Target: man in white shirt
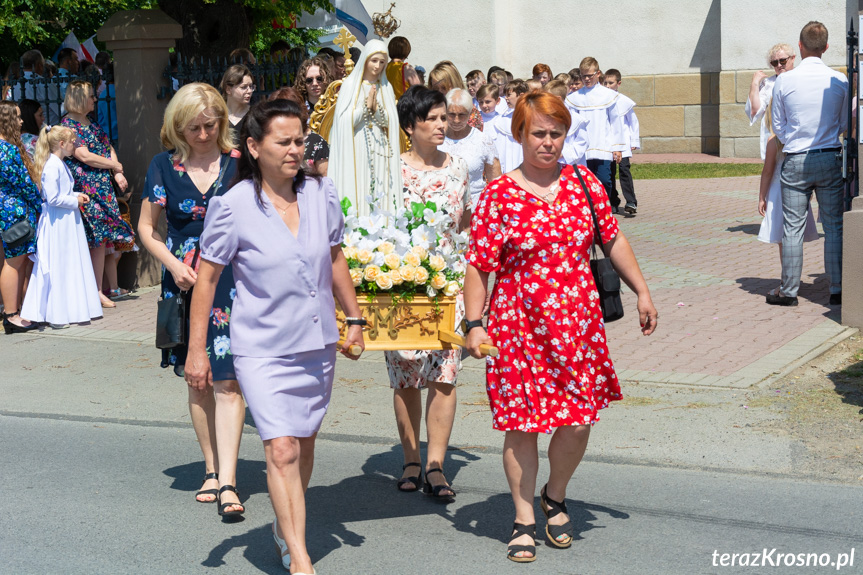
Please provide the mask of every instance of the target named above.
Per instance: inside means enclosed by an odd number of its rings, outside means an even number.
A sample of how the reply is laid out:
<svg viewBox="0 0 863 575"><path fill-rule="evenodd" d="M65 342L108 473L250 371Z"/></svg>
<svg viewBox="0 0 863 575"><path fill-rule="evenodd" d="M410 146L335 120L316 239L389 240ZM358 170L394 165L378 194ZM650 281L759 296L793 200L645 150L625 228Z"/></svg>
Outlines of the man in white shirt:
<svg viewBox="0 0 863 575"><path fill-rule="evenodd" d="M782 166L781 177L784 226L782 245L782 281L779 294L767 294L767 303L773 305L796 306L803 259L802 242L809 202L814 189L819 206L819 214L825 230L824 261L830 285L830 305L841 305L843 199L842 160L840 136L847 128L846 112L848 93L848 82L845 76L827 67L820 58L828 47L828 31L820 22L809 22L801 31L799 45L802 61L797 67L778 76L774 84L772 119L773 131L784 146L786 158Z"/></svg>

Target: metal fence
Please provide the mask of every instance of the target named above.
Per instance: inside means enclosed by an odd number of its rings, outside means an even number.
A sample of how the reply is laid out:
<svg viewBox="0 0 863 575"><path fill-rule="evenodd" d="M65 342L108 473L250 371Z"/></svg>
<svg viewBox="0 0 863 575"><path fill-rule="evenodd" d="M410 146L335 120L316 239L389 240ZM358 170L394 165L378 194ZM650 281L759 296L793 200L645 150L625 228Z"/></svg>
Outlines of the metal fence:
<svg viewBox="0 0 863 575"><path fill-rule="evenodd" d="M860 139L860 119L855 112L858 105L857 98L856 82L859 76L859 38L854 26L854 20L852 18L846 38L847 52L847 72L849 79L847 107L846 113L848 129L843 142L843 176L845 180L845 209L850 211L852 199L858 196L859 192L858 177L859 164L857 143Z"/></svg>
<svg viewBox="0 0 863 575"><path fill-rule="evenodd" d="M178 55L176 66L167 66L163 74L168 84L160 88L158 99L170 98L183 85L195 82L204 82L218 88L225 71L236 62L230 62L225 58L208 59L206 61L191 59ZM264 56L251 65L246 64L252 73L255 80L256 92L252 102L265 98L271 93L284 86L292 86L296 74L303 60L283 57L275 58Z"/></svg>
<svg viewBox="0 0 863 575"><path fill-rule="evenodd" d="M119 139L117 127L116 98L113 73L106 69L102 74L86 73L74 76L70 75L58 75L48 78L25 72L22 76L5 81L8 92L3 96L19 103L23 99L30 99L39 102L42 108L46 124L51 125L58 124L66 114L64 103L66 90L69 84L76 80L84 80L92 83L98 100L90 118L99 124L113 143Z"/></svg>

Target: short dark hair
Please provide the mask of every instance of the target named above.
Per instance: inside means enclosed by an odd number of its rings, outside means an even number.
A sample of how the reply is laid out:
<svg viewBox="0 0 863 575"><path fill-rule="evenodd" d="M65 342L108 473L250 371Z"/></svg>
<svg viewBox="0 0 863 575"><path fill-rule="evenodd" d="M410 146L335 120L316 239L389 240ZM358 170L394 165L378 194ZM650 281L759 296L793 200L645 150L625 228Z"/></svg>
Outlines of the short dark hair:
<svg viewBox="0 0 863 575"><path fill-rule="evenodd" d="M500 91L499 87L495 84L485 84L477 90L476 95L477 100L483 99L488 96L497 99L500 97Z"/></svg>
<svg viewBox="0 0 863 575"><path fill-rule="evenodd" d="M106 52L100 50L95 57L95 65L101 69L105 69L109 65L111 61L111 56Z"/></svg>
<svg viewBox="0 0 863 575"><path fill-rule="evenodd" d="M408 128L413 129L417 122L426 120L431 109L437 106L442 105L446 106L446 100L444 95L440 92L420 85L416 85L407 90L399 100L397 107L400 126L407 134Z"/></svg>
<svg viewBox="0 0 863 575"><path fill-rule="evenodd" d="M332 48L328 47L324 47L319 50L317 54L319 56L324 55L328 55L334 59L338 57L345 57L341 52L338 52Z"/></svg>
<svg viewBox="0 0 863 575"><path fill-rule="evenodd" d="M505 70L501 67L497 66L491 66L488 70L488 74L487 72L486 77L490 82L491 80L492 73L499 70L503 71Z"/></svg>
<svg viewBox="0 0 863 575"><path fill-rule="evenodd" d="M284 51L288 51L291 49L291 45L286 41L281 39L274 42L270 47L270 53L272 54L278 52Z"/></svg>
<svg viewBox="0 0 863 575"><path fill-rule="evenodd" d="M623 79L619 70L613 68L606 70L604 76L607 80L609 77L614 78L618 83Z"/></svg>
<svg viewBox="0 0 863 575"><path fill-rule="evenodd" d="M34 49L25 52L22 56L21 60L22 66L25 70L31 70L35 68L39 63L44 63L44 58L39 50Z"/></svg>
<svg viewBox="0 0 863 575"><path fill-rule="evenodd" d="M36 135L38 136L41 127L36 123L35 115L41 107L40 103L31 99L22 99L18 104L18 105L23 123L21 127L21 132Z"/></svg>
<svg viewBox="0 0 863 575"><path fill-rule="evenodd" d="M284 99L278 99L271 101L262 100L252 106L245 118L240 137L240 157L237 163L237 171L231 187L245 180L252 180L258 204L263 208L262 191L262 175L257 161L251 154L246 143L249 137L258 142L263 140L269 131L270 125L275 118L282 117L296 117L300 122L304 133L306 128L306 123L300 107L295 101ZM295 190L308 177L301 167L294 179Z"/></svg>
<svg viewBox="0 0 863 575"><path fill-rule="evenodd" d="M807 51L814 53L821 54L827 49L828 41L828 32L826 28L822 23L815 21L811 21L802 28L800 35L800 42Z"/></svg>
<svg viewBox="0 0 863 575"><path fill-rule="evenodd" d="M510 92L514 92L518 96L528 93L530 89L527 83L523 80L519 79L515 79L507 84L505 90L505 94L509 94Z"/></svg>
<svg viewBox="0 0 863 575"><path fill-rule="evenodd" d="M57 60L58 65L62 65L66 62L71 59L77 60L78 59L76 50L72 48L62 48L58 53Z"/></svg>
<svg viewBox="0 0 863 575"><path fill-rule="evenodd" d="M395 36L389 41L388 48L388 54L391 59L398 59L402 60L407 59L411 51L411 45L407 38L402 36Z"/></svg>

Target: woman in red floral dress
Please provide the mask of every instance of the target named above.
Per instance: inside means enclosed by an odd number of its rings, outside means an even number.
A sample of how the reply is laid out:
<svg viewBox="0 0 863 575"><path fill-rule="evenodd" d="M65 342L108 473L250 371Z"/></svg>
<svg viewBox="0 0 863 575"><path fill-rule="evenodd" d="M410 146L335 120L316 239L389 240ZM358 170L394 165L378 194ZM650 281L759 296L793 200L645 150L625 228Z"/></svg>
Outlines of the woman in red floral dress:
<svg viewBox="0 0 863 575"><path fill-rule="evenodd" d="M496 272L488 326L501 355L487 360L487 387L495 429L505 431L504 464L517 514L507 557L516 562L535 560L535 523L533 506L538 468L537 433L554 433L548 448L551 475L541 492L542 507L547 517L546 535L550 544L562 548L570 547L574 534L564 503L566 488L586 449L591 425L599 420L598 411L623 396L609 355L598 296L589 265L591 244L596 240L590 208L575 168L558 163L571 116L561 101L547 93L531 93L520 97L513 115L513 136L523 144L524 162L519 168L491 182L481 195L472 222L464 294L468 324L467 348L476 357L480 357L479 344L492 342L479 321L486 300L488 273ZM602 185L588 169L578 166L596 211L605 252L626 284L637 294L639 317L643 333L648 336L657 326L657 313L631 247L618 228Z"/></svg>

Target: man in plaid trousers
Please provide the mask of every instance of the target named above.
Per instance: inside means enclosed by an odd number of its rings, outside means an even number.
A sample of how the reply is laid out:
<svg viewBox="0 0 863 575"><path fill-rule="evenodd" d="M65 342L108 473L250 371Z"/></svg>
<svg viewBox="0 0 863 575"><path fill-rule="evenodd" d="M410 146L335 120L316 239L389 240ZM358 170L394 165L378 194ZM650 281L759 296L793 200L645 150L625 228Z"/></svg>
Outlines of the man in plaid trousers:
<svg viewBox="0 0 863 575"><path fill-rule="evenodd" d="M767 304L796 307L803 262L803 235L809 202L814 190L825 235L824 260L830 286L830 305L841 305L842 245L844 204L843 200L842 159L840 135L846 130L847 122L845 116L848 94L848 82L845 76L827 67L820 58L828 47L828 31L820 22L810 22L801 30L799 45L802 61L797 67L778 76L773 91L772 125L786 155L781 172L782 197L784 222L782 246L782 276L779 294L767 294Z"/></svg>

